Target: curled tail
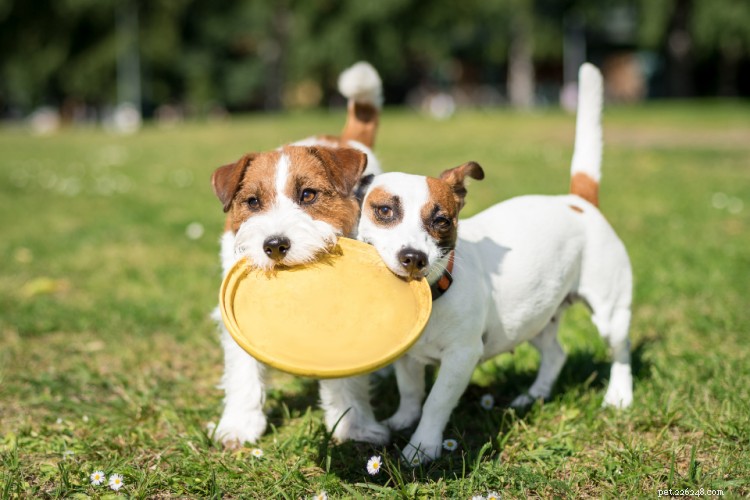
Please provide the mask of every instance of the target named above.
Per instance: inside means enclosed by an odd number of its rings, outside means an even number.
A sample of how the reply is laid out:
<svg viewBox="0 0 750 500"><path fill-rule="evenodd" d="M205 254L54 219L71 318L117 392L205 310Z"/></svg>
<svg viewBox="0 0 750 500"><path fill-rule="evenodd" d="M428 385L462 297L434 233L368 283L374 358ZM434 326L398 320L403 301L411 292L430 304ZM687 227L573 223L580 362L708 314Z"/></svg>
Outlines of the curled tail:
<svg viewBox="0 0 750 500"><path fill-rule="evenodd" d="M372 149L374 143L383 99L382 94L382 83L379 75L373 66L363 61L355 64L341 73L338 80L338 89L348 100L348 111L347 120L341 135L341 141L355 140Z"/></svg>
<svg viewBox="0 0 750 500"><path fill-rule="evenodd" d="M602 146L602 137L601 120L603 93L603 78L597 67L589 63L585 63L580 67L579 74L578 103L576 125L575 145L571 168L571 181L570 192L583 198L598 207L598 195L601 176Z"/></svg>

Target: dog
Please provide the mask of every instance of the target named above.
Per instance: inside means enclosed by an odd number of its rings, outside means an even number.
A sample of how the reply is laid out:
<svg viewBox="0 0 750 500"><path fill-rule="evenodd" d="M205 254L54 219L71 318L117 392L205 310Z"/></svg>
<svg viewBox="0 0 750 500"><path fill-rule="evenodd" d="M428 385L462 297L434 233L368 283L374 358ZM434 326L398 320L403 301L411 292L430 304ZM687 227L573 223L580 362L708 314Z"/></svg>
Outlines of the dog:
<svg viewBox="0 0 750 500"><path fill-rule="evenodd" d="M359 216L359 205L356 194L374 174L380 173L380 167L372 152L382 101L382 83L376 70L367 63L357 63L340 75L339 90L348 100L347 120L340 137L316 136L267 152L247 154L235 162L218 168L212 175L212 186L227 215L221 242L221 260L224 276L240 258L247 258L254 267L271 270L278 266L293 266L310 262L334 246L339 236L354 236ZM212 315L219 325L224 353L224 372L221 385L225 393L223 411L219 424L212 429L214 439L231 448L256 442L266 430L267 422L263 409L265 390L263 378L264 366L248 354L235 342L226 329L217 308ZM339 441L350 439L381 444L389 440L389 429L376 421L369 406L367 377L320 381L320 396L328 428Z"/></svg>
<svg viewBox="0 0 750 500"><path fill-rule="evenodd" d="M437 178L388 172L375 178L364 196L358 239L374 245L390 271L407 279L427 279L433 292L434 308L423 334L407 354L394 363L400 398L398 409L386 422L392 430L403 430L420 421L403 452L405 460L414 465L440 456L444 427L478 364L529 340L541 354L540 370L528 393L516 398L512 405L519 408L541 398L548 398L566 358L556 336L562 313L574 302L582 301L593 311L592 320L613 351L614 360L604 404L624 409L632 403L632 381L628 336L632 290L632 273L627 250L597 207L602 145L601 136L602 76L596 67L585 63L579 72L580 92L570 194L558 196L522 196L505 201L458 223L458 215L465 202L467 178L482 179L485 173L477 163L470 162L444 172ZM425 401L425 365L441 364L435 383Z"/></svg>

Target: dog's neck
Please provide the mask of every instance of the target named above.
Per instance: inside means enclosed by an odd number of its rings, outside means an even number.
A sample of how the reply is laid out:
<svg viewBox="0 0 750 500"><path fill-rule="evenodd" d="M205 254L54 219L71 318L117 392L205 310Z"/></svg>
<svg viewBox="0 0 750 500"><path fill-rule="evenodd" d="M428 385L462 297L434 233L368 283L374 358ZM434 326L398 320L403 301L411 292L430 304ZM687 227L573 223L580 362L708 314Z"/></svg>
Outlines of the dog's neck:
<svg viewBox="0 0 750 500"><path fill-rule="evenodd" d="M452 271L453 272L455 253L455 249L440 261L442 265L445 261L445 265L435 266L438 270L430 273L427 278L429 283L433 301L434 301L441 297L450 287L453 281Z"/></svg>

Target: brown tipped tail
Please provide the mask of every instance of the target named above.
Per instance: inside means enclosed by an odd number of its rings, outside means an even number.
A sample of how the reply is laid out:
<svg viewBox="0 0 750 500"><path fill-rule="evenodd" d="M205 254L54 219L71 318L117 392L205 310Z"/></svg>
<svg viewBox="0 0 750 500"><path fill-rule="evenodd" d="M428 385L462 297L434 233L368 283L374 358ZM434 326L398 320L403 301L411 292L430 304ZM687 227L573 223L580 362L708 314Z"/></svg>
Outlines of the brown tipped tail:
<svg viewBox="0 0 750 500"><path fill-rule="evenodd" d="M379 121L380 110L375 105L350 100L348 104L348 113L345 125L341 135L341 141L355 140L370 148L374 146L375 139Z"/></svg>
<svg viewBox="0 0 750 500"><path fill-rule="evenodd" d="M341 137L342 142L353 140L357 141L370 148L373 147L379 122L380 111L382 100L382 84L379 74L369 63L359 62L344 71L339 78L338 85L340 93L348 98L348 116Z"/></svg>
<svg viewBox="0 0 750 500"><path fill-rule="evenodd" d="M602 144L601 118L603 94L603 80L600 71L592 64L584 63L579 70L579 88L575 146L571 168L571 181L570 192L581 197L597 207L599 203L599 186L601 178Z"/></svg>
<svg viewBox="0 0 750 500"><path fill-rule="evenodd" d="M570 193L579 196L595 206L599 207L599 183L587 174L582 172L577 172L571 177Z"/></svg>

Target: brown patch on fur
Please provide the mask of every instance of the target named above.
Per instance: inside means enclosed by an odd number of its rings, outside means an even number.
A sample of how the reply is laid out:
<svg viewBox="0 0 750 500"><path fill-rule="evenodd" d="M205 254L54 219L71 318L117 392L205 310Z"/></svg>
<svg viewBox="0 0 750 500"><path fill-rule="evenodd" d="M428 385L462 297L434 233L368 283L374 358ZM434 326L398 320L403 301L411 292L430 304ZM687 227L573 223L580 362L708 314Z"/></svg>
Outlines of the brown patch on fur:
<svg viewBox="0 0 750 500"><path fill-rule="evenodd" d="M447 183L452 189L459 211L464 205L467 192L464 181L468 177L481 181L484 177L484 171L478 163L471 161L459 166L445 171L438 177Z"/></svg>
<svg viewBox="0 0 750 500"><path fill-rule="evenodd" d="M571 177L570 193L578 196L584 199L593 205L598 207L599 203L598 196L599 186L598 182L585 173L577 172Z"/></svg>
<svg viewBox="0 0 750 500"><path fill-rule="evenodd" d="M228 217L225 226L225 230L229 229L236 233L243 222L253 216L266 211L275 203L275 184L276 168L281 154L276 151L253 154L253 160L244 170L237 189L233 197L230 201ZM247 200L252 197L257 197L260 205L254 209L248 205Z"/></svg>
<svg viewBox="0 0 750 500"><path fill-rule="evenodd" d="M350 140L354 140L359 142L370 148L374 147L375 138L379 121L380 110L373 104L350 101L348 105L348 110L347 119L340 139L343 144Z"/></svg>
<svg viewBox="0 0 750 500"><path fill-rule="evenodd" d="M224 165L215 170L211 179L213 190L223 205L224 212L228 212L231 203L234 198L246 170L250 164L258 155L254 153L250 153L245 155L236 162Z"/></svg>
<svg viewBox="0 0 750 500"><path fill-rule="evenodd" d="M367 159L365 154L357 150L346 148L337 149L316 147L292 147L283 147L283 153L289 157L289 173L284 194L296 203L314 219L326 222L336 229L341 234L348 235L353 233L359 214L359 206L353 195L353 190L366 166ZM314 190L317 195L312 203L301 203L302 193L307 189Z"/></svg>
<svg viewBox="0 0 750 500"><path fill-rule="evenodd" d="M579 213L583 213L584 211L583 209L577 206L573 205L569 205L570 208L574 211Z"/></svg>
<svg viewBox="0 0 750 500"><path fill-rule="evenodd" d="M458 215L461 208L456 197L453 186L441 179L426 177L429 194L429 200L422 208L420 213L424 228L432 238L436 240L439 247L446 249L451 249L455 247L457 236ZM449 226L443 228L436 225L434 220L438 217L444 217L450 221Z"/></svg>
<svg viewBox="0 0 750 500"><path fill-rule="evenodd" d="M403 210L400 198L387 191L385 188L379 186L372 189L367 198L367 206L363 208L372 222L380 226L387 227L391 227L400 223L403 219ZM379 207L387 206L391 208L393 214L389 217L383 217L378 211Z"/></svg>
<svg viewBox="0 0 750 500"><path fill-rule="evenodd" d="M319 146L332 147L340 147L344 146L344 145L340 137L338 136L327 134L322 134L324 135L315 136L315 139L320 142Z"/></svg>

